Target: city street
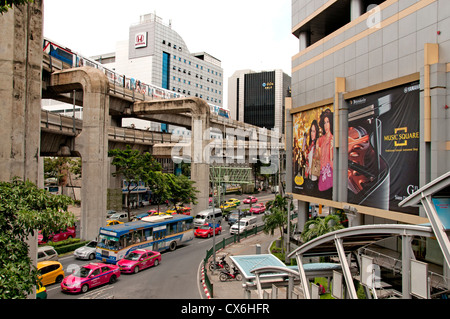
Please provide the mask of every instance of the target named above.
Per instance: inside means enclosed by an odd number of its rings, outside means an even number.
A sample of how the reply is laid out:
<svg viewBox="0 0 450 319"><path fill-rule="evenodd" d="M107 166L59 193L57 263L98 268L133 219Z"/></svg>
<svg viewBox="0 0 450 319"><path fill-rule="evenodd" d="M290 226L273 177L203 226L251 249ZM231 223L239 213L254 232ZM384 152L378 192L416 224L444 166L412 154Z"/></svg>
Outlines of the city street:
<svg viewBox="0 0 450 319"><path fill-rule="evenodd" d="M201 262L205 256L207 250L211 248L213 244L213 238L194 238L191 242L179 247L173 252L168 251L162 253L162 261L157 267L153 267L143 270L136 274L122 274L115 284L102 286L91 290L85 294L78 294L72 295L61 292L59 284L52 285L47 287L48 299L110 298L121 299L198 299L202 298L203 293L200 282L200 272ZM71 273L72 269L90 262L85 260L76 260L72 254L60 257L60 261L64 268L66 276ZM222 223L223 230L221 234L215 237L218 243L222 238L230 236L228 223L224 220ZM259 201L264 203L274 198L274 194L269 193L265 193L258 197ZM239 198L241 201L248 196L245 195L239 196L233 195L226 195L226 199L231 198ZM250 206L242 203L239 208L243 209ZM257 215L259 225L262 219L262 215Z"/></svg>

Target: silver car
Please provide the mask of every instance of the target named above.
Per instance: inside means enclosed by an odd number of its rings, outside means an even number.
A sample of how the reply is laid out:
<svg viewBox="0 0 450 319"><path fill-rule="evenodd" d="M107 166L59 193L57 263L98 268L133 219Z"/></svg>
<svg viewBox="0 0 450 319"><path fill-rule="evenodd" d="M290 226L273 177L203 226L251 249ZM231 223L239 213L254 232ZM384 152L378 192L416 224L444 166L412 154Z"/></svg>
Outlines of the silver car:
<svg viewBox="0 0 450 319"><path fill-rule="evenodd" d="M86 245L81 247L75 250L74 253L75 258L82 259L92 260L95 259L96 253L96 251L97 241L91 241Z"/></svg>
<svg viewBox="0 0 450 319"><path fill-rule="evenodd" d="M42 247L38 247L38 262L50 260L58 261L58 255L55 249L51 246L40 246Z"/></svg>

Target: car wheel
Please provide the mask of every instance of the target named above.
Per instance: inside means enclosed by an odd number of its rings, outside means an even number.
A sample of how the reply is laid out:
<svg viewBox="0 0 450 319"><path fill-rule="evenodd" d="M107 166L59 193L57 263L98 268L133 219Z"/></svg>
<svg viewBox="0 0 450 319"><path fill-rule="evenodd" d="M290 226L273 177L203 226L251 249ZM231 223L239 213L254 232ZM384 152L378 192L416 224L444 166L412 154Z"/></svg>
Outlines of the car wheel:
<svg viewBox="0 0 450 319"><path fill-rule="evenodd" d="M207 238L210 238L211 236L209 232L207 235Z"/></svg>
<svg viewBox="0 0 450 319"><path fill-rule="evenodd" d="M93 253L89 255L89 260L91 260L95 259L95 253Z"/></svg>
<svg viewBox="0 0 450 319"><path fill-rule="evenodd" d="M117 277L114 275L113 274L110 278L109 283L112 284L113 284L117 281Z"/></svg>
<svg viewBox="0 0 450 319"><path fill-rule="evenodd" d="M137 274L138 273L140 269L139 270L139 266L135 266L133 270L134 274Z"/></svg>
<svg viewBox="0 0 450 319"><path fill-rule="evenodd" d="M89 290L89 286L86 284L82 286L81 291L83 293L85 293Z"/></svg>
<svg viewBox="0 0 450 319"><path fill-rule="evenodd" d="M157 258L154 262L154 265L155 267L159 265L159 261Z"/></svg>
<svg viewBox="0 0 450 319"><path fill-rule="evenodd" d="M60 283L61 283L64 277L61 275L60 275L56 278L55 283L59 284Z"/></svg>

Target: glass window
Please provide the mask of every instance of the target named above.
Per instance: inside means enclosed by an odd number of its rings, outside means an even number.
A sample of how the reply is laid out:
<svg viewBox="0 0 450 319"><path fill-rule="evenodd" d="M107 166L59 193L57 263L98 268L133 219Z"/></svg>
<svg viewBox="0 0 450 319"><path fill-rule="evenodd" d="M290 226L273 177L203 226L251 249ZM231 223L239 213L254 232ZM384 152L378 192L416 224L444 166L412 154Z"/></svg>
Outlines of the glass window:
<svg viewBox="0 0 450 319"><path fill-rule="evenodd" d="M105 266L104 265L101 269L102 272L105 273L103 272L107 272L111 269L109 267Z"/></svg>
<svg viewBox="0 0 450 319"><path fill-rule="evenodd" d="M95 269L92 273L92 275L96 276L100 274L101 269L99 268Z"/></svg>
<svg viewBox="0 0 450 319"><path fill-rule="evenodd" d="M162 75L162 87L165 89L169 89L170 73L170 56L168 53L164 52L163 51L163 56Z"/></svg>

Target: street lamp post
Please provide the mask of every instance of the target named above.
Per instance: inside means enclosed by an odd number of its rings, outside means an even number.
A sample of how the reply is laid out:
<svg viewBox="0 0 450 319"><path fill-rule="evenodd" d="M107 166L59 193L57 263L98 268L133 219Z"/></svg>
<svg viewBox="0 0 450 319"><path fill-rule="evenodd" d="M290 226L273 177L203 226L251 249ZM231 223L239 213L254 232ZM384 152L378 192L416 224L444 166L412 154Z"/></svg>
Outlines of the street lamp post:
<svg viewBox="0 0 450 319"><path fill-rule="evenodd" d="M292 195L286 195L286 197L288 201L287 203L288 207L288 213L287 232L286 248L285 259L285 263L287 263L289 262L288 258L290 247L290 225L291 215L291 211L290 206L292 198L293 199Z"/></svg>

